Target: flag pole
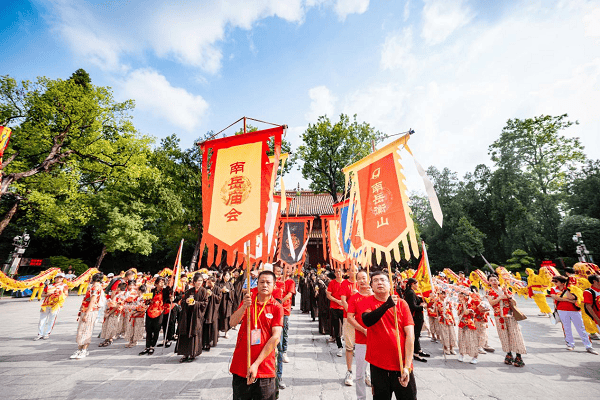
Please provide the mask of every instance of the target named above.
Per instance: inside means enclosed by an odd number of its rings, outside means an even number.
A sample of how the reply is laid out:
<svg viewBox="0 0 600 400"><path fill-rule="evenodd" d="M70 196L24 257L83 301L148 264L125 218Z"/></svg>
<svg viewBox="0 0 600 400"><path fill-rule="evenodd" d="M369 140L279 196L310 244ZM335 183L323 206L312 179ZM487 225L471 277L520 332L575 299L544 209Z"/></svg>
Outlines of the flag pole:
<svg viewBox="0 0 600 400"><path fill-rule="evenodd" d="M179 266L181 265L181 252L184 240L182 239L179 247L173 271L173 287L171 297L174 297L174 293L179 279L178 278L180 274L180 270ZM167 340L167 332L169 331L169 327L170 319L172 308L170 308L167 319L166 329L164 331L163 343L163 347L162 351L164 351Z"/></svg>
<svg viewBox="0 0 600 400"><path fill-rule="evenodd" d="M396 332L396 342L397 342L399 362L400 370L401 372L403 369L403 358L401 345L400 341L399 328L397 311L397 307L395 304L394 309L394 316ZM395 288L393 283L391 267L391 263L388 259L388 273L390 284L391 293L393 294L395 292Z"/></svg>
<svg viewBox="0 0 600 400"><path fill-rule="evenodd" d="M246 332L247 336L247 371L249 371L251 364L251 307L247 307L247 330ZM250 269L250 241L247 242L246 261L247 287L248 293L251 294Z"/></svg>

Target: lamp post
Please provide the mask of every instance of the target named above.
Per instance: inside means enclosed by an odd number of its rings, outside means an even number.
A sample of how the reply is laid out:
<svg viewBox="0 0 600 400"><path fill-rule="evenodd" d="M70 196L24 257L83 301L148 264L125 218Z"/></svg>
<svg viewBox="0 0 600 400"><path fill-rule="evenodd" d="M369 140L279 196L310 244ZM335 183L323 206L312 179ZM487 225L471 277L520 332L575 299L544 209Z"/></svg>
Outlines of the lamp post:
<svg viewBox="0 0 600 400"><path fill-rule="evenodd" d="M580 262L588 262L587 258L588 260L589 258L589 262L594 263L593 258L589 251L586 247L583 241L581 232L575 232L577 233L572 236L572 240L577 244L576 250Z"/></svg>
<svg viewBox="0 0 600 400"><path fill-rule="evenodd" d="M18 268L23 254L28 246L30 241L30 237L25 230L23 235L18 235L13 238L13 242L14 250L9 256L6 262L3 267L3 271L6 275L11 276L15 275L18 271ZM3 297L5 290L3 287L0 291L0 299Z"/></svg>

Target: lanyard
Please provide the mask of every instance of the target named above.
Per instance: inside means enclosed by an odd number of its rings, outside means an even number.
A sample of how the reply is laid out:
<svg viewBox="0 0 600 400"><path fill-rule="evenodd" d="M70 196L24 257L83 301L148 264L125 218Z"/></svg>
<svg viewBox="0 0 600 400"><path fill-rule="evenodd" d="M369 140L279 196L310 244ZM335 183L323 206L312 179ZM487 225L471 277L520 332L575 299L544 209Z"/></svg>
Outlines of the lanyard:
<svg viewBox="0 0 600 400"><path fill-rule="evenodd" d="M258 319L264 310L267 304L268 300L263 304L261 311L257 314L257 300L258 296L255 297L254 306L255 311L254 314L254 320L255 324L254 325L256 330L257 328Z"/></svg>

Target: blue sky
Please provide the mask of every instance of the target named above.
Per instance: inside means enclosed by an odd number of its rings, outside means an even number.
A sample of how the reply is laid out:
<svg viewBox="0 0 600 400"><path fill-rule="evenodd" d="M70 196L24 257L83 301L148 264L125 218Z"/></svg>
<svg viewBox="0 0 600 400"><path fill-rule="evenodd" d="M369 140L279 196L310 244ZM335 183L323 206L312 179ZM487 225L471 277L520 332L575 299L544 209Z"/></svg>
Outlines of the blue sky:
<svg viewBox="0 0 600 400"><path fill-rule="evenodd" d="M39 0L2 2L0 6L2 73L24 80L43 75L53 78L67 78L77 67L87 69L96 85L111 86L118 100L134 99L137 104L134 123L141 132L159 138L176 132L185 148L209 130L219 131L243 115L289 126L288 139L296 147L306 126L325 113L336 121L339 113L354 114L388 135L412 128L416 131L410 145L423 166L448 167L462 175L481 163L490 163L486 149L498 136L507 119L567 113L581 123L565 133L580 137L590 158L600 158L600 1L516 1L422 0L392 1L347 0L144 1L101 1ZM409 157L405 166L409 189L423 190ZM297 171L286 178L286 186L308 186Z"/></svg>

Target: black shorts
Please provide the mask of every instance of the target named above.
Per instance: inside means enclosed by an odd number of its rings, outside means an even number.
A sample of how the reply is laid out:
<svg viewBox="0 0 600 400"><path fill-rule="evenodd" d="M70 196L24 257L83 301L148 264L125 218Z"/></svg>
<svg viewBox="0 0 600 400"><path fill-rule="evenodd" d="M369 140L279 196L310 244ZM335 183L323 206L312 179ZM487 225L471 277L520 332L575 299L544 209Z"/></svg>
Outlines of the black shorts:
<svg viewBox="0 0 600 400"><path fill-rule="evenodd" d="M400 371L389 371L370 364L371 376L371 380L374 393L373 400L390 400L394 392L396 399L417 399L417 389L414 375L411 371L409 382L406 388L399 383Z"/></svg>
<svg viewBox="0 0 600 400"><path fill-rule="evenodd" d="M232 386L233 388L233 400L275 400L276 396L275 378L259 378L251 385L247 385L247 378L233 374Z"/></svg>

